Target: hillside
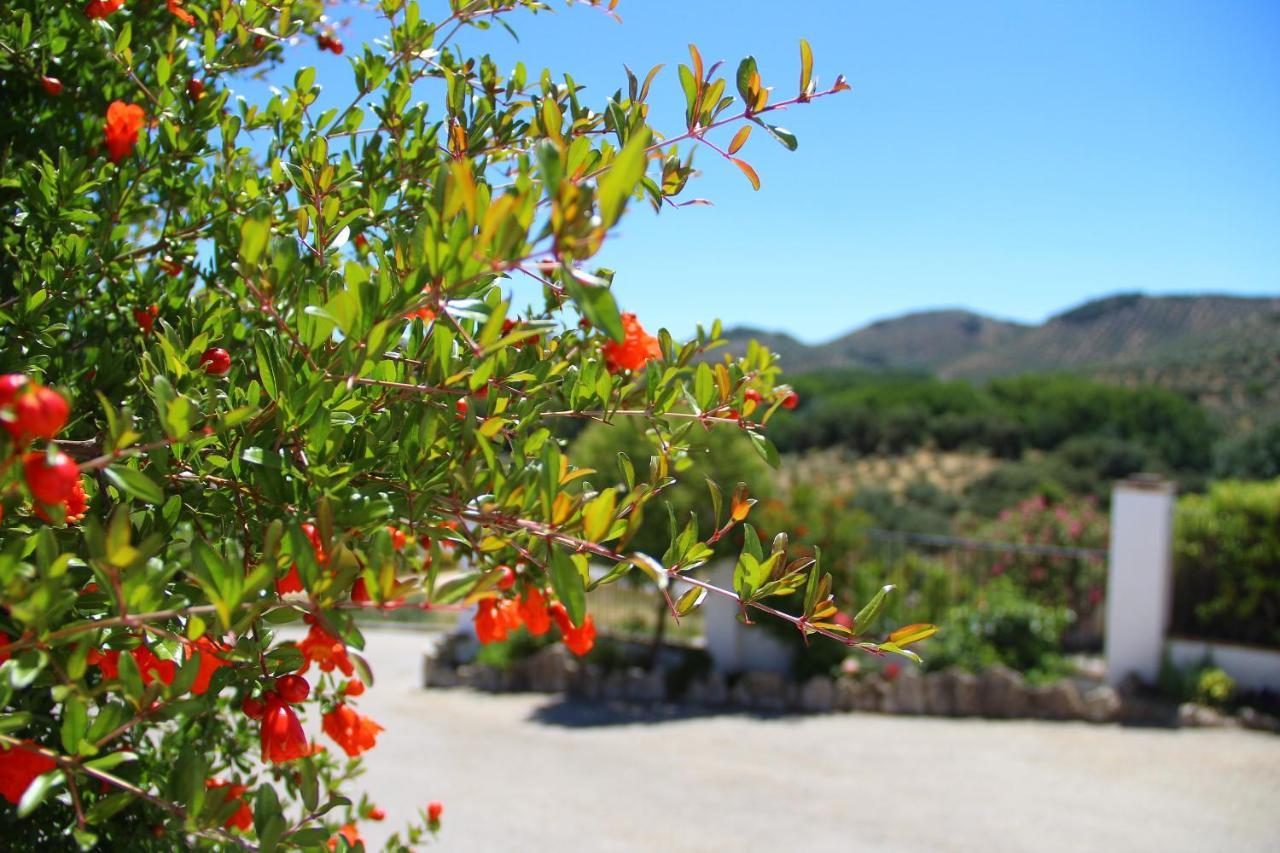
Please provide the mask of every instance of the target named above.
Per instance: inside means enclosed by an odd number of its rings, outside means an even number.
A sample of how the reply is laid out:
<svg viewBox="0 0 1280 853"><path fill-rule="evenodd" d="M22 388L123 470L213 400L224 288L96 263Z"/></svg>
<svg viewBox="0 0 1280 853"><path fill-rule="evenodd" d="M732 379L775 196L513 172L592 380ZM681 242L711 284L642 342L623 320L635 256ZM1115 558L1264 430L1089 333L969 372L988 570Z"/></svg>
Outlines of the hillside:
<svg viewBox="0 0 1280 853"><path fill-rule="evenodd" d="M1091 301L1062 312L1039 325L1013 323L962 310L923 311L878 321L823 344L809 346L787 335L742 329L725 332L733 350L743 350L752 336L780 354L785 369L796 374L823 368L853 368L929 372L945 378L981 379L1027 372L1070 371L1125 385L1156 384L1190 396L1235 419L1251 420L1280 413L1280 297L1241 297L1220 295L1158 296L1123 294Z"/></svg>
<svg viewBox="0 0 1280 853"><path fill-rule="evenodd" d="M1055 316L1012 341L974 353L943 366L939 372L946 377L978 378L1021 372L1119 364L1141 364L1173 352L1194 356L1214 344L1232 340L1242 328L1247 328L1268 315L1280 315L1280 300L1223 296L1151 297L1134 294L1095 300Z"/></svg>
<svg viewBox="0 0 1280 853"><path fill-rule="evenodd" d="M1034 327L987 317L967 310L946 309L916 312L874 322L824 344L808 346L785 333L762 332L748 327L725 331L729 352L745 352L747 340L754 338L781 356L784 367L791 372L805 372L816 369L856 367L861 368L933 372L964 358L1013 341Z"/></svg>
<svg viewBox="0 0 1280 853"><path fill-rule="evenodd" d="M1033 327L995 319L964 310L922 311L875 322L818 348L832 361L842 358L864 366L897 369L916 369L933 371L988 350L1010 344L1024 337Z"/></svg>

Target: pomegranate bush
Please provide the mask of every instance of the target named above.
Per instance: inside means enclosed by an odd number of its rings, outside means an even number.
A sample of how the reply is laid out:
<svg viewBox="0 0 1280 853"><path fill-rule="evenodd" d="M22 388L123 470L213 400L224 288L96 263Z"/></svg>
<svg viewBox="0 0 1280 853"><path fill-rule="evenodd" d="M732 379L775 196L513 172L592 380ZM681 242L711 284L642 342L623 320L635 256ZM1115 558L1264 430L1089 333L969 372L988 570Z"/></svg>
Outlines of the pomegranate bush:
<svg viewBox="0 0 1280 853"><path fill-rule="evenodd" d="M359 711L359 696L373 684L355 614L393 607L472 610L481 640L499 639L517 625L558 634L575 654L594 644L589 592L636 569L666 591L678 615L696 607L708 592L873 653L910 651L863 637L884 594L854 619L835 621L829 581L815 559L789 559L785 534L764 547L747 523L748 489L710 487L714 529L673 517L666 553L645 555L627 547L646 511L658 511L690 433L714 427L742 431L766 460L777 458L762 428L775 409L796 404L768 351L715 361L718 326L683 343L620 310L611 275L590 262L630 208L683 206L695 147L705 147L760 184L740 154L752 131L794 149L774 115L848 87L817 85L807 44L801 44L799 74L776 96L749 57L727 78L693 49L677 74L687 102L683 126L660 133L645 102L658 72L627 76L615 96L590 101L568 75L499 70L487 56L466 56L453 41L462 29L486 28L540 2L377 3L387 38L346 48L315 0L93 1L82 7L18 0L0 9L0 89L11 114L0 134L0 510L0 791L6 844L135 850L192 845L261 850L360 846L359 823L384 817L356 788L362 753L376 747L382 726ZM617 470L582 470L567 463L557 421L642 419L654 443L649 459L619 458ZM300 39L317 39L330 75L353 74L356 95L347 105L323 106L315 68L286 68ZM715 589L695 574L714 544L738 525L745 528L733 589ZM424 790L421 816L394 845L422 842L440 827L444 808ZM237 83L256 72L281 83L264 104L235 97ZM769 599L804 591L799 612L780 612ZM613 565L607 577L591 579L588 560Z"/></svg>

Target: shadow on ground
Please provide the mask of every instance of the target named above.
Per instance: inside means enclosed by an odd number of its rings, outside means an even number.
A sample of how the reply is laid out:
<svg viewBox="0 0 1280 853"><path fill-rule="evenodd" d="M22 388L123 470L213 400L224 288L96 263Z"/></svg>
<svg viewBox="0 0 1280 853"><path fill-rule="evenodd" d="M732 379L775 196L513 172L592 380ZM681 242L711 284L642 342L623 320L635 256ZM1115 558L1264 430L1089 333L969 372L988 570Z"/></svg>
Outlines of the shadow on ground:
<svg viewBox="0 0 1280 853"><path fill-rule="evenodd" d="M644 706L627 703L559 698L537 707L529 716L530 721L545 725L569 728L592 728L625 725L654 724L712 718L732 718L762 720L798 719L809 715L799 713L750 711L746 709L714 708L668 704L653 706Z"/></svg>
<svg viewBox="0 0 1280 853"><path fill-rule="evenodd" d="M527 719L538 724L574 729L600 728L609 726L650 725L701 719L728 718L765 721L774 720L796 720L819 716L839 716L843 714L822 715L793 711L761 711L742 708L718 708L673 704L649 706L623 702L548 697L548 702L532 710ZM1163 703L1153 703L1139 714L1115 722L1122 728L1153 729L1178 729L1176 707ZM1020 721L995 718L974 717L992 723ZM1036 720L1043 723L1073 723L1078 721ZM904 715L933 720L929 715Z"/></svg>

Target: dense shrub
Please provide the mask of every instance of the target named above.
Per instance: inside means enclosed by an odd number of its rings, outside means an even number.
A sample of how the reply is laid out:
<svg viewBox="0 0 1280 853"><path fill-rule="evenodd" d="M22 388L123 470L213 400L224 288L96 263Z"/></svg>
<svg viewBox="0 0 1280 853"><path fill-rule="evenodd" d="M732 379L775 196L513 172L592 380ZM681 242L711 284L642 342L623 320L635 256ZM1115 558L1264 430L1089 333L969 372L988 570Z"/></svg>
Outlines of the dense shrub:
<svg viewBox="0 0 1280 853"><path fill-rule="evenodd" d="M774 472L753 447L750 439L738 429L728 428L708 430L692 424L678 431L682 447L664 462L656 449L654 430L644 421L634 419L615 424L592 424L579 434L570 447L569 456L574 463L592 472L584 478L589 487L601 489L622 486L626 465L642 470L667 464L667 472L658 477L659 482L672 476L676 481L663 487L657 501L643 512L633 532L632 544L637 550L660 555L671 538L670 517L661 505L668 505L681 527L694 515L701 531L710 531L715 523L708 495L707 479L728 487L740 482L751 484L752 496L764 501L775 495ZM716 544L717 552L726 554L732 551L731 540L727 539Z"/></svg>
<svg viewBox="0 0 1280 853"><path fill-rule="evenodd" d="M911 374L852 371L821 371L794 379L803 403L795 413L781 413L773 429L779 448L787 452L839 444L860 453L898 452L927 445L948 449L980 448L1003 458L1017 459L1027 450L1049 451L1086 437L1112 441L1103 459L1090 467L1102 477L1120 469L1128 473L1137 465L1203 472L1208 469L1216 430L1204 408L1169 391L1153 387L1124 388L1069 375L1029 375L994 380L984 386Z"/></svg>
<svg viewBox="0 0 1280 853"><path fill-rule="evenodd" d="M1250 480L1262 480L1280 477L1280 421L1275 421L1246 434L1225 440L1215 447L1213 472L1216 477Z"/></svg>
<svg viewBox="0 0 1280 853"><path fill-rule="evenodd" d="M1174 595L1173 631L1180 634L1202 638L1280 646L1280 480L1268 482L1245 482L1227 481L1214 484L1206 495L1186 495L1178 501L1175 530L1176 576Z"/></svg>
<svg viewBox="0 0 1280 853"><path fill-rule="evenodd" d="M991 575L1008 577L1032 599L1052 606L1069 608L1081 621L1102 603L1106 573L1105 558L1059 553L1051 549L1086 549L1094 551L1106 549L1109 533L1109 519L1091 498L1074 498L1051 502L1038 495L1000 513L997 519L975 529L975 539L1030 547L1026 550L996 553L991 556Z"/></svg>
<svg viewBox="0 0 1280 853"><path fill-rule="evenodd" d="M973 601L952 608L939 623L939 634L927 641L926 666L935 671L955 665L976 672L996 664L1002 664L1024 673L1033 679L1047 678L1062 673L1063 662L1059 652L1063 633L1072 618L1067 608L1046 606L1030 599L1009 579L997 579L981 590Z"/></svg>

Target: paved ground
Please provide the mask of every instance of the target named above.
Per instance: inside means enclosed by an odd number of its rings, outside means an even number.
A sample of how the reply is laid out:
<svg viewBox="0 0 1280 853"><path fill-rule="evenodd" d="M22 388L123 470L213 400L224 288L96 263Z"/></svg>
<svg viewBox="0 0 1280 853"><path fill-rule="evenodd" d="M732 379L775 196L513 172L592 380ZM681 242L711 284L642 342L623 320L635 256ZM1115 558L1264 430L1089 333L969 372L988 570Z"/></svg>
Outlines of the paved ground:
<svg viewBox="0 0 1280 853"><path fill-rule="evenodd" d="M368 653L380 681L361 699L361 709L388 727L369 757L364 786L389 815L385 825L362 825L367 841L379 843L396 823L433 798L445 802L444 830L436 851L555 851L758 851L885 850L1076 851L1280 851L1280 737L1239 731L1178 731L1069 724L906 718L865 714L765 719L744 715L720 715L661 721L622 717L603 708L534 695L489 696L461 690L423 691L417 687L422 635L370 631Z"/></svg>

